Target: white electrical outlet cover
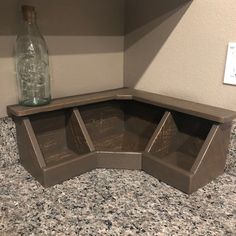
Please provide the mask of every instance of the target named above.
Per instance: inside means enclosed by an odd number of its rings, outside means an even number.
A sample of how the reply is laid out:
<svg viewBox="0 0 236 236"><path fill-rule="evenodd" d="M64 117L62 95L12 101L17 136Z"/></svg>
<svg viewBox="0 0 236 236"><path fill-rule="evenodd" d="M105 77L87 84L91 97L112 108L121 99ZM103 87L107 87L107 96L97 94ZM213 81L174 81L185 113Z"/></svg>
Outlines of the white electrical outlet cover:
<svg viewBox="0 0 236 236"><path fill-rule="evenodd" d="M228 50L226 64L225 70L224 83L227 84L236 85L236 43L230 42L228 46Z"/></svg>

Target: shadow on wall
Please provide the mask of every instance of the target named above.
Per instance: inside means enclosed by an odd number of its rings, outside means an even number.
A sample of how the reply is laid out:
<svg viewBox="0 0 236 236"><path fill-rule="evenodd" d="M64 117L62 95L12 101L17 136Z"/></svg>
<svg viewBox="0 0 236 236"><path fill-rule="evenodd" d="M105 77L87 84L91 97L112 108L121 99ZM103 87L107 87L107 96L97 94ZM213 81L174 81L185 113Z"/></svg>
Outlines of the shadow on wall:
<svg viewBox="0 0 236 236"><path fill-rule="evenodd" d="M2 1L0 8L0 35L15 35L17 32L18 23L20 18L20 6L26 4L32 5L36 7L38 22L41 31L44 35L51 36L122 36L124 33L124 0L50 0L46 1L34 0L11 0L7 1Z"/></svg>
<svg viewBox="0 0 236 236"><path fill-rule="evenodd" d="M11 57L15 39L21 20L21 5L26 4L35 6L37 13L37 22L41 33L45 36L49 49L51 55L69 55L82 54L123 52L124 20L124 0L50 0L46 1L34 0L9 0L7 1L2 1L0 7L0 57Z"/></svg>
<svg viewBox="0 0 236 236"><path fill-rule="evenodd" d="M135 49L135 43L155 28L158 27L167 19L173 18L161 34L156 36L158 39L145 46L146 50L139 56L140 62L137 63L138 69L130 80L134 82L130 83L135 85L135 81L139 79L142 73L150 63L186 10L188 5L186 5L180 9L178 8L190 0L90 0L51 0L47 1L33 0L10 0L8 1L2 1L0 8L0 57L12 57L12 50L17 32L21 5L26 4L32 5L36 7L39 28L41 32L45 37L47 41L51 55L64 55L87 54L123 52L125 47L125 75L129 77L130 70L129 68L136 65L131 63L131 59L129 49ZM125 34L125 45L123 41Z"/></svg>
<svg viewBox="0 0 236 236"><path fill-rule="evenodd" d="M145 0L135 0L139 2L135 5L133 4L134 0L127 0L128 5L126 7L126 25L125 30L126 34L125 38L124 73L124 82L125 86L132 87L136 85L168 38L191 4L191 1L187 0L175 0L171 1L159 0L150 0L150 4L144 4ZM136 6L133 10L132 14L128 15L132 8L131 5ZM155 8L160 10L155 11Z"/></svg>

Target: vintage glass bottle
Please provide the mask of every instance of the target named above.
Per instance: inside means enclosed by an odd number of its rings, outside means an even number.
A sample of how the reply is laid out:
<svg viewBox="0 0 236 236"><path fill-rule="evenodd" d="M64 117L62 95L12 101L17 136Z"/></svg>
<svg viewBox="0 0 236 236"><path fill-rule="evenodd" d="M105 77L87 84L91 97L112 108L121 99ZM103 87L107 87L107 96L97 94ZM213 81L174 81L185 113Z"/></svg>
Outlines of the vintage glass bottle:
<svg viewBox="0 0 236 236"><path fill-rule="evenodd" d="M49 103L51 99L50 88L49 61L47 48L46 43L43 37L40 32L36 23L36 12L34 7L30 6L22 6L22 12L23 18L19 32L16 41L15 49L16 63L16 74L18 86L19 94L19 104L26 106L38 106L43 105Z"/></svg>

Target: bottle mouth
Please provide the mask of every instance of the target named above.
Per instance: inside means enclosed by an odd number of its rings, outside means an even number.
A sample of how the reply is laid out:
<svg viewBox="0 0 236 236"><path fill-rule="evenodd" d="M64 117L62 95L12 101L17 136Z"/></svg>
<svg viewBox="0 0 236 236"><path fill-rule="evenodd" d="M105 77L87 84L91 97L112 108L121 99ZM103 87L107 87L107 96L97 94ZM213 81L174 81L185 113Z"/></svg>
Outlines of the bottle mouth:
<svg viewBox="0 0 236 236"><path fill-rule="evenodd" d="M23 20L28 22L30 23L35 22L36 16L36 12L35 7L27 5L22 5L21 9L22 9Z"/></svg>

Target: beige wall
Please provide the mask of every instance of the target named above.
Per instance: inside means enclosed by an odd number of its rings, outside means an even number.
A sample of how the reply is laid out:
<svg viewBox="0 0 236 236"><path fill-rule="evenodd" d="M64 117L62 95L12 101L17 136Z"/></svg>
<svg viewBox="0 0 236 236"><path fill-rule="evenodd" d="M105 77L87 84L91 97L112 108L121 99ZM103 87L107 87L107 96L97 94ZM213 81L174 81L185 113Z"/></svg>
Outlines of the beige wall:
<svg viewBox="0 0 236 236"><path fill-rule="evenodd" d="M50 55L50 66L52 82L52 95L54 98L98 91L116 88L123 87L123 49L124 39L123 35L124 27L123 17L124 7L123 2L118 0L65 0L35 1L31 0L25 1L10 0L1 3L0 10L0 110L0 117L6 116L6 106L17 103L17 89L16 85L13 53L13 49L17 27L17 11L20 2L31 3L37 7L38 15L38 24L47 42Z"/></svg>
<svg viewBox="0 0 236 236"><path fill-rule="evenodd" d="M236 4L235 0L195 0L191 3L164 15L159 18L148 23L139 29L129 34L126 38L125 67L125 84L139 89L185 99L193 101L236 110L236 87L233 86L223 85L223 79L227 45L229 41L236 41Z"/></svg>
<svg viewBox="0 0 236 236"><path fill-rule="evenodd" d="M98 37L88 36L81 37L77 36L48 36L50 37L45 37L51 53L50 58L50 64L52 88L52 95L54 98L58 97L75 95L115 88L123 87L123 37L110 37L102 36ZM14 60L12 56L6 57L0 57L0 78L1 82L0 89L0 117L6 116L6 106L8 105L17 103L17 90L15 76ZM8 54L12 54L12 46L16 38L12 36L0 36L0 52L4 51ZM78 52L79 53L63 54L54 54L58 47L65 49L66 44L70 49ZM93 48L90 52L80 49L81 45L87 45L90 49ZM109 48L112 49L109 53ZM118 50L114 52L115 49Z"/></svg>
<svg viewBox="0 0 236 236"><path fill-rule="evenodd" d="M186 0L173 0L169 2L165 0L126 0L126 9L122 0L52 0L48 1L30 0L9 0L1 3L0 12L0 99L0 117L5 115L6 105L17 102L17 95L14 68L13 49L18 19L16 14L20 2L32 2L38 8L38 21L40 28L46 39L50 53L50 65L52 81L52 97L60 97L121 87L124 85L144 90L231 109L236 110L236 87L223 85L223 76L227 45L228 41L236 41L236 7L235 0L196 0L186 4ZM125 46L125 53L122 52ZM126 32L125 38L122 36Z"/></svg>

